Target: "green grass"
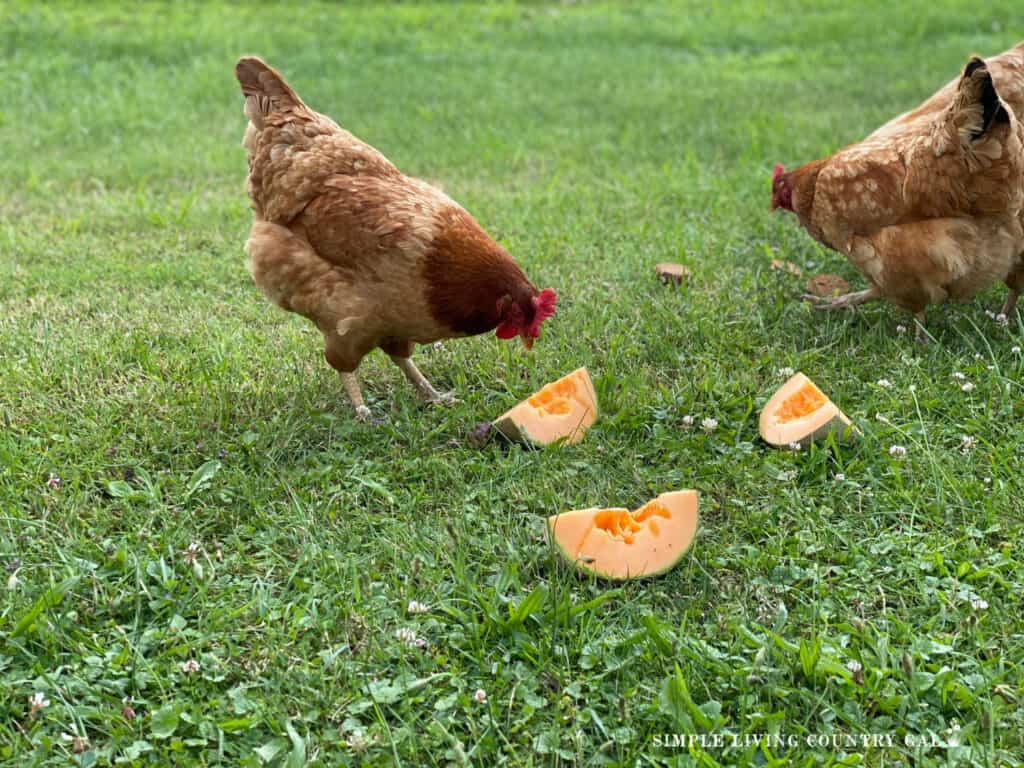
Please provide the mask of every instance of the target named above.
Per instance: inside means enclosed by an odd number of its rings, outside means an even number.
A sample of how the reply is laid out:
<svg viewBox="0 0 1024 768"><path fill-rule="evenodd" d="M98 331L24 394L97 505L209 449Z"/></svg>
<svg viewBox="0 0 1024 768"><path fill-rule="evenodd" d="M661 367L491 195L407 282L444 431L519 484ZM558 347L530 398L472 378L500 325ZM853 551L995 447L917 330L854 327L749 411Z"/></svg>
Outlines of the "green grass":
<svg viewBox="0 0 1024 768"><path fill-rule="evenodd" d="M1013 44L1022 19L1018 2L819 3L464 5L9 5L0 10L0 555L8 590L0 581L0 761L5 765L401 765L405 766L1020 765L1024 751L1024 552L1021 317L1001 329L990 318L1003 289L929 313L936 344L917 348L899 311L879 303L854 315L817 316L796 300L803 281L768 269L773 256L860 282L853 268L767 208L770 167L810 160L857 138L952 78L970 52L995 53ZM419 350L421 369L462 401L451 409L422 409L397 370L376 352L359 369L370 406L388 422L377 429L355 423L338 378L323 362L319 336L305 321L272 308L251 284L241 250L249 225L241 102L231 68L240 53L258 53L282 69L301 95L413 173L442 183L541 283L558 289L561 307L532 354L488 336ZM665 489L699 489L703 524L692 554L665 578L613 587L579 577L558 562L540 536L547 514L597 504L636 506ZM466 444L466 432L542 384L582 364L592 370L604 415L580 446L548 452ZM856 445L778 453L758 441L756 416L788 367L809 373L865 431ZM891 734L893 747L669 748L661 734ZM660 260L684 261L696 275L686 288L660 287L650 270ZM936 735L942 746L904 746L906 736ZM73 755L72 728L89 736L88 750ZM397 631L411 629L426 647L406 647ZM33 714L28 699L38 691L51 703Z"/></svg>

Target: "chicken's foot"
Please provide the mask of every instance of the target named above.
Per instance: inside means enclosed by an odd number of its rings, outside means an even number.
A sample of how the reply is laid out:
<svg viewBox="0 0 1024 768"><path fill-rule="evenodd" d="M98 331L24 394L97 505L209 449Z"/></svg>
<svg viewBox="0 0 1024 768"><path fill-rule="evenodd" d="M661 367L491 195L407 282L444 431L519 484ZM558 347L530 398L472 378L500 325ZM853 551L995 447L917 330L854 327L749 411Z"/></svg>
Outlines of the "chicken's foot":
<svg viewBox="0 0 1024 768"><path fill-rule="evenodd" d="M390 356L395 364L400 368L407 379L414 387L422 399L430 404L443 405L455 403L456 399L452 393L439 393L424 376L410 358L404 357Z"/></svg>
<svg viewBox="0 0 1024 768"><path fill-rule="evenodd" d="M915 340L922 345L927 345L929 342L929 335L926 330L925 323L926 316L923 310L922 311L915 313Z"/></svg>
<svg viewBox="0 0 1024 768"><path fill-rule="evenodd" d="M356 419L363 422L374 422L371 412L364 402L360 386L354 372L340 372L340 376L345 388L354 408Z"/></svg>
<svg viewBox="0 0 1024 768"><path fill-rule="evenodd" d="M831 311L841 309L853 309L857 306L866 302L880 297L880 293L874 285L862 291L854 292L835 297L821 297L811 294L805 294L802 299L811 303L813 308L820 311Z"/></svg>
<svg viewBox="0 0 1024 768"><path fill-rule="evenodd" d="M1002 315L1009 319L1015 311L1019 295L1019 290L1014 288L1010 288L1007 295L1005 302L1001 310L1001 315Z"/></svg>

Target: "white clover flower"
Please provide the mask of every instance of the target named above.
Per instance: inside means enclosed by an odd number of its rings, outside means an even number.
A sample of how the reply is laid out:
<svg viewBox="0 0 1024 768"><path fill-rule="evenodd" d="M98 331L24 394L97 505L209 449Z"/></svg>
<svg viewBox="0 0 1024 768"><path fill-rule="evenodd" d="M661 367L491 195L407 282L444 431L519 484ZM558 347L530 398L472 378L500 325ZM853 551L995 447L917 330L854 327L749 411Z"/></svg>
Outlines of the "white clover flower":
<svg viewBox="0 0 1024 768"><path fill-rule="evenodd" d="M365 751L375 742L375 738L367 738L361 730L353 730L346 739L347 746L355 752L360 753Z"/></svg>
<svg viewBox="0 0 1024 768"><path fill-rule="evenodd" d="M974 437L967 435L962 435L960 448L962 452L966 453L975 448L977 443L976 439Z"/></svg>
<svg viewBox="0 0 1024 768"><path fill-rule="evenodd" d="M682 417L682 422L685 427L691 427L694 423L695 419L693 415L687 414Z"/></svg>
<svg viewBox="0 0 1024 768"><path fill-rule="evenodd" d="M78 733L77 723L71 722L70 727L71 733L61 733L61 739L66 742L71 742L72 746L72 751L76 754L80 754L88 750L90 746L90 741L87 735Z"/></svg>
<svg viewBox="0 0 1024 768"><path fill-rule="evenodd" d="M850 660L846 665L847 668L851 673L856 674L862 671L863 668L860 662L856 660Z"/></svg>
<svg viewBox="0 0 1024 768"><path fill-rule="evenodd" d="M843 482L847 479L846 478L844 473L837 473L834 477L834 481L837 482Z"/></svg>
<svg viewBox="0 0 1024 768"><path fill-rule="evenodd" d="M429 606L415 600L410 600L407 606L407 614L421 614L429 612Z"/></svg>
<svg viewBox="0 0 1024 768"><path fill-rule="evenodd" d="M475 702L479 704L486 704L488 699L486 691L482 689L477 689L473 697Z"/></svg>
<svg viewBox="0 0 1024 768"><path fill-rule="evenodd" d="M396 630L395 637L401 642L408 647L417 648L424 648L426 645L426 641L416 635L415 631L410 628L403 627Z"/></svg>
<svg viewBox="0 0 1024 768"><path fill-rule="evenodd" d="M50 472L46 484L48 487L54 490L58 490L61 485L61 479L57 474Z"/></svg>
<svg viewBox="0 0 1024 768"><path fill-rule="evenodd" d="M961 372L957 371L952 374L953 378L959 381L962 381L966 379L966 375Z"/></svg>
<svg viewBox="0 0 1024 768"><path fill-rule="evenodd" d="M416 634L414 630L404 627L396 629L395 637L404 644L412 644L416 639Z"/></svg>
<svg viewBox="0 0 1024 768"><path fill-rule="evenodd" d="M999 325L1003 326L1007 326L1009 322L1007 315L1003 313L999 313L995 318L995 320Z"/></svg>
<svg viewBox="0 0 1024 768"><path fill-rule="evenodd" d="M971 392L976 386L971 382L966 382L961 385L961 390L966 393L967 392Z"/></svg>
<svg viewBox="0 0 1024 768"><path fill-rule="evenodd" d="M892 445L889 449L889 455L896 458L901 458L905 457L907 453L907 449L903 446L899 445Z"/></svg>
<svg viewBox="0 0 1024 768"><path fill-rule="evenodd" d="M789 450L799 452L801 449L801 443L797 441L789 442L788 446Z"/></svg>
<svg viewBox="0 0 1024 768"><path fill-rule="evenodd" d="M9 576L6 583L6 587L8 591L12 591L16 590L20 582L17 575L17 571L13 571Z"/></svg>
<svg viewBox="0 0 1024 768"><path fill-rule="evenodd" d="M885 378L881 378L876 383L878 387L885 388L892 388L892 382Z"/></svg>
<svg viewBox="0 0 1024 768"><path fill-rule="evenodd" d="M193 564L196 560L202 548L201 544L194 540L183 553L182 558L184 563L189 564Z"/></svg>
<svg viewBox="0 0 1024 768"><path fill-rule="evenodd" d="M1013 354L1021 355L1022 349L1020 346L1013 346L1010 351Z"/></svg>
<svg viewBox="0 0 1024 768"><path fill-rule="evenodd" d="M916 393L917 389L916 385L911 383L908 387L908 391L912 393Z"/></svg>
<svg viewBox="0 0 1024 768"><path fill-rule="evenodd" d="M702 428L705 432L710 434L712 432L718 427L719 423L716 419L709 417L703 420L701 424Z"/></svg>
<svg viewBox="0 0 1024 768"><path fill-rule="evenodd" d="M182 663L181 667L183 672L190 675L198 672L201 668L200 661L193 659L189 659Z"/></svg>
<svg viewBox="0 0 1024 768"><path fill-rule="evenodd" d="M960 724L954 720L952 723L951 727L948 731L949 735L947 741L950 746L959 746L960 742L960 736L959 732L961 728Z"/></svg>
<svg viewBox="0 0 1024 768"><path fill-rule="evenodd" d="M789 367L784 367L777 370L778 375L783 378L788 378L793 376L795 372L793 368Z"/></svg>
<svg viewBox="0 0 1024 768"><path fill-rule="evenodd" d="M908 331L906 326L902 324L898 324L896 327L896 332L899 334L904 334Z"/></svg>
<svg viewBox="0 0 1024 768"><path fill-rule="evenodd" d="M35 714L51 704L50 700L46 698L44 692L35 692L29 699L30 714Z"/></svg>
<svg viewBox="0 0 1024 768"><path fill-rule="evenodd" d="M978 611L983 611L988 609L989 605L986 600L976 597L971 600L971 606L973 610Z"/></svg>

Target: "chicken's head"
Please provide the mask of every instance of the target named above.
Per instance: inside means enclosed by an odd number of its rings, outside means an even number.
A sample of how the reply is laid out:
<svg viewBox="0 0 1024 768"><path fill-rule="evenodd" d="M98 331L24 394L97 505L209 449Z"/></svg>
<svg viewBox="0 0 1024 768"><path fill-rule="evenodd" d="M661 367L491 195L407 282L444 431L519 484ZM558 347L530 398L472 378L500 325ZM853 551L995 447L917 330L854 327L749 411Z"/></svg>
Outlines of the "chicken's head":
<svg viewBox="0 0 1024 768"><path fill-rule="evenodd" d="M771 210L775 210L779 208L793 212L792 197L792 189L789 184L785 172L784 167L780 164L776 164L772 176L772 195Z"/></svg>
<svg viewBox="0 0 1024 768"><path fill-rule="evenodd" d="M532 349L534 341L540 334L540 324L555 313L557 295L552 289L546 288L537 294L516 302L510 295L504 295L498 301L498 310L501 320L496 329L496 337L503 339L509 339L519 336L526 350Z"/></svg>

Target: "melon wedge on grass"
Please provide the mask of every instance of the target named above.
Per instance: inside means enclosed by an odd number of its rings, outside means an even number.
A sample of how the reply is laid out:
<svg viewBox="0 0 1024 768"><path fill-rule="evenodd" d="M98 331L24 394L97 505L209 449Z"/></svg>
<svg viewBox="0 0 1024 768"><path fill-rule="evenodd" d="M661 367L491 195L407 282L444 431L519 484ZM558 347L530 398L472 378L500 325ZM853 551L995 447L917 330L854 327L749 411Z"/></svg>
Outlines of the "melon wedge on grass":
<svg viewBox="0 0 1024 768"><path fill-rule="evenodd" d="M780 387L761 411L759 422L760 434L765 441L774 446L802 445L834 435L837 441L847 440L858 432L844 413L803 373L796 373Z"/></svg>
<svg viewBox="0 0 1024 768"><path fill-rule="evenodd" d="M634 512L619 508L604 509L594 508L571 511L552 516L547 521L548 536L563 556L578 569L611 580L622 580L662 574L676 565L688 550L697 531L699 500L697 492L692 489L661 494Z"/></svg>
<svg viewBox="0 0 1024 768"><path fill-rule="evenodd" d="M546 386L499 417L494 423L495 427L510 440L545 445L553 443L561 439L570 444L579 442L588 428L596 421L598 410L596 394L587 370L584 366Z"/></svg>

